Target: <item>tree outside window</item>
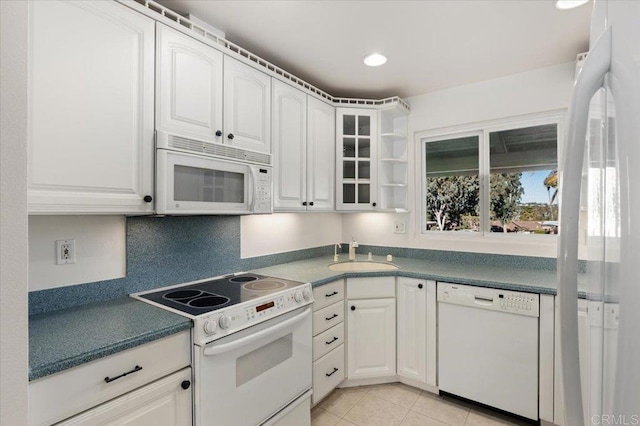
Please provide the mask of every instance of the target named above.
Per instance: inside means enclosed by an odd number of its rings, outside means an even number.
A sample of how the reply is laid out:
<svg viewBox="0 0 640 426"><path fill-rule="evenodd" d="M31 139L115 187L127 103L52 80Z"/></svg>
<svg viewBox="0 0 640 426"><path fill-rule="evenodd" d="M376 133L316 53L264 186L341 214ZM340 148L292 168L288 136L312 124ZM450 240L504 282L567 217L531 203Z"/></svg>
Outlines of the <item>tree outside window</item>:
<svg viewBox="0 0 640 426"><path fill-rule="evenodd" d="M424 141L425 199L425 220L424 231L498 232L516 234L557 234L558 224L558 212L557 197L558 185L557 162L557 123L497 131L487 131L473 135ZM483 172L479 166L483 145L490 162ZM481 194L481 180L486 182L487 194ZM488 143L480 144L481 135ZM484 203L486 213L480 211Z"/></svg>

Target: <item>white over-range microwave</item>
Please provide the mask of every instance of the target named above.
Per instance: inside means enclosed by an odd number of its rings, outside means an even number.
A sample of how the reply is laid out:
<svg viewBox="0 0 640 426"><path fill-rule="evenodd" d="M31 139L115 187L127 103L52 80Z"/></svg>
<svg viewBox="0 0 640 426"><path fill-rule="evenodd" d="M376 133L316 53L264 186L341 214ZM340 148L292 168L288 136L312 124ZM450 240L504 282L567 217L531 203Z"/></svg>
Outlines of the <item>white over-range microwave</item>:
<svg viewBox="0 0 640 426"><path fill-rule="evenodd" d="M231 147L219 146L210 143L159 133L157 141L156 158L156 213L161 214L253 214L272 213L272 169L269 165L255 164L247 161L247 157L253 156L259 161L270 161L270 155L251 152Z"/></svg>

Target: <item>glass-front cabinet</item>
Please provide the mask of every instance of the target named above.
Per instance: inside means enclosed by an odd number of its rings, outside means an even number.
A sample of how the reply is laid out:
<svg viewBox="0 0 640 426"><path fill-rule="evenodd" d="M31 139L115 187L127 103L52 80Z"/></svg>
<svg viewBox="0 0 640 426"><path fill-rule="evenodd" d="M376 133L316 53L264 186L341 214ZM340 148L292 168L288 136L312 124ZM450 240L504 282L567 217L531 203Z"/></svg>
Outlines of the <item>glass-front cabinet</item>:
<svg viewBox="0 0 640 426"><path fill-rule="evenodd" d="M337 144L336 161L337 178L336 187L336 210L374 210L378 206L376 181L377 175L377 110L338 108L336 112L336 138Z"/></svg>

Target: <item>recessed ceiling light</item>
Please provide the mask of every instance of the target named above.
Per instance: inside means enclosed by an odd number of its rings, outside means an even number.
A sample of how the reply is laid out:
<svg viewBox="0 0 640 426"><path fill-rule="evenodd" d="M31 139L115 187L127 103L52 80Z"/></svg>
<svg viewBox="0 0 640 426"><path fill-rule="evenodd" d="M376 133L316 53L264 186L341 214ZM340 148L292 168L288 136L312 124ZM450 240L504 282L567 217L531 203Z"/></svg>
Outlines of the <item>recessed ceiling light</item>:
<svg viewBox="0 0 640 426"><path fill-rule="evenodd" d="M557 9L562 10L566 10L576 8L585 4L589 2L589 0L555 0L554 4Z"/></svg>
<svg viewBox="0 0 640 426"><path fill-rule="evenodd" d="M383 55L377 53L373 53L373 54L366 56L363 60L364 64L368 66L374 67L382 65L386 63L387 62L387 58Z"/></svg>

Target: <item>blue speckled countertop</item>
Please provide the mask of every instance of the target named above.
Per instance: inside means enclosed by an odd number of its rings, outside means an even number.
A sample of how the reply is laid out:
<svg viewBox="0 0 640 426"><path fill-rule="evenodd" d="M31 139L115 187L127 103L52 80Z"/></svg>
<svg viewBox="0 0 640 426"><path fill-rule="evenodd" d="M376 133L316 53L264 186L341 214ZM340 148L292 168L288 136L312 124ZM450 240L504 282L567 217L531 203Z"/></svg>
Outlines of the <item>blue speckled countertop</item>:
<svg viewBox="0 0 640 426"><path fill-rule="evenodd" d="M137 300L126 297L114 300L31 316L29 326L29 380L33 380L176 333L191 328L191 320ZM556 294L556 271L516 266L427 259L419 259L394 257L393 264L399 266L398 270L372 272L334 272L327 267L333 260L332 256L324 256L252 270L256 273L311 283L316 286L347 277L400 276L545 294ZM373 261L384 262L385 256L373 256ZM358 255L358 260L365 260L367 255ZM346 254L341 254L341 261L346 261Z"/></svg>
<svg viewBox="0 0 640 426"><path fill-rule="evenodd" d="M110 301L31 316L29 322L29 377L30 381L127 349L191 328L191 320L187 318L136 300L128 297Z"/></svg>
<svg viewBox="0 0 640 426"><path fill-rule="evenodd" d="M370 272L332 272L327 266L333 262L333 258L329 256L298 261L254 270L256 273L305 282L310 282L315 286L324 284L344 277L399 276L448 282L518 291L556 295L557 271L520 268L513 267L460 262L449 262L441 260L415 259L394 257L392 263L398 266L398 270ZM373 256L373 260L379 262L385 262L385 256ZM367 255L358 255L357 260L365 260ZM340 261L345 261L347 256L343 254Z"/></svg>

